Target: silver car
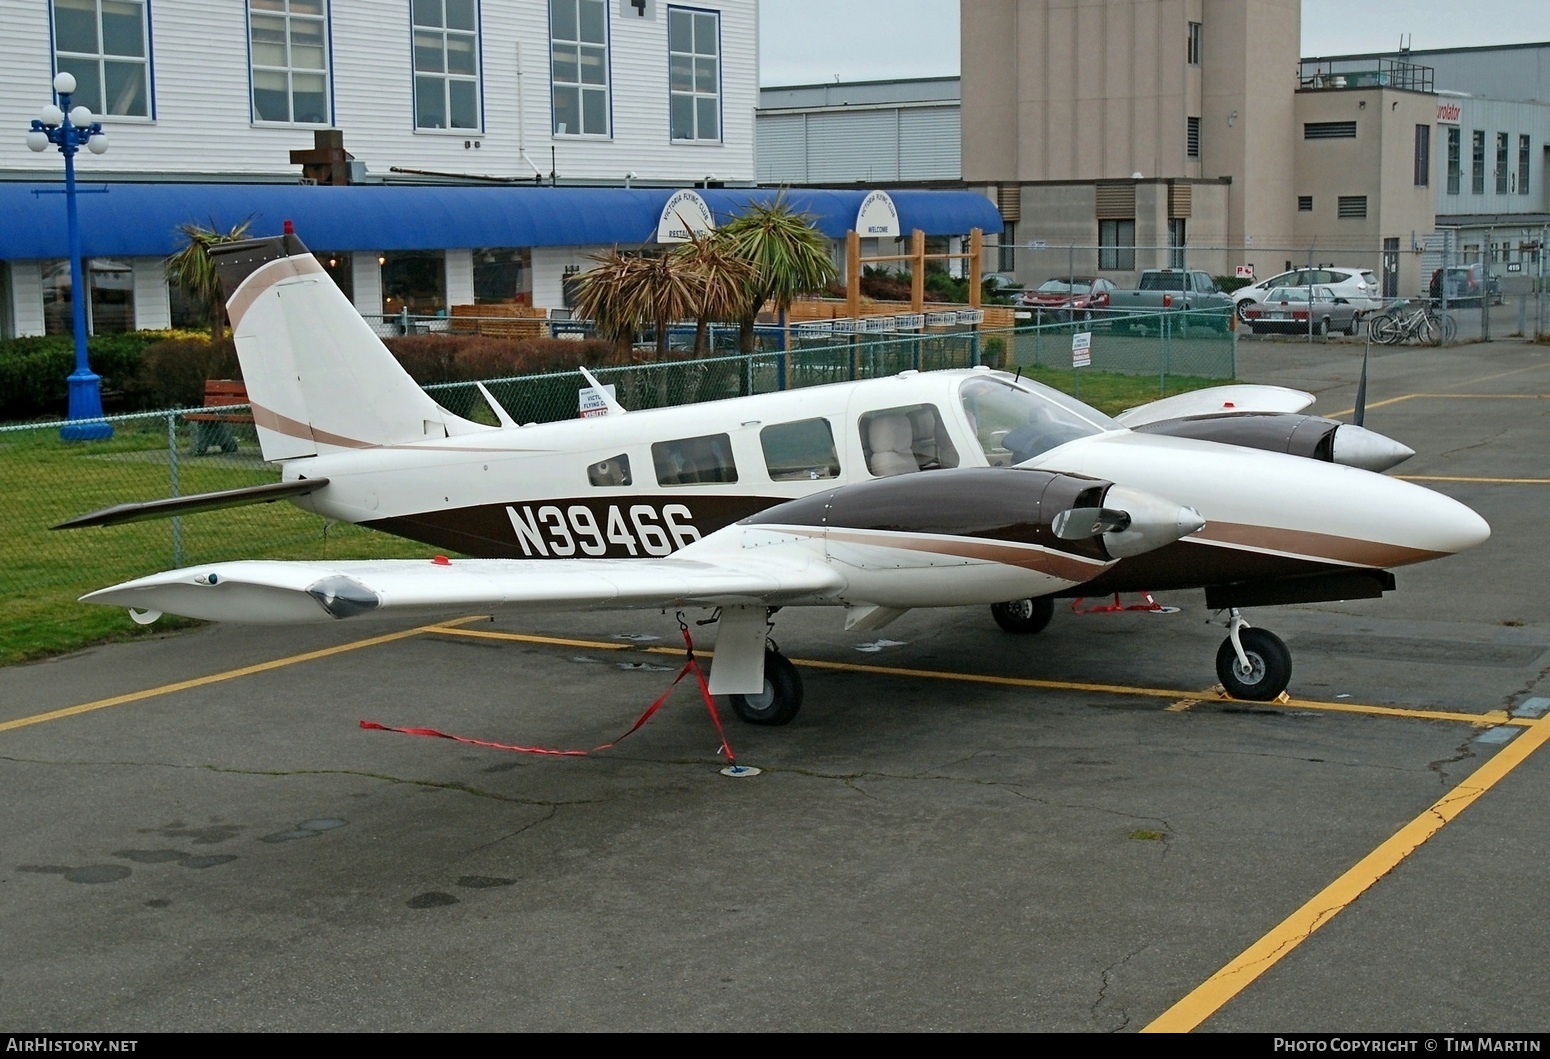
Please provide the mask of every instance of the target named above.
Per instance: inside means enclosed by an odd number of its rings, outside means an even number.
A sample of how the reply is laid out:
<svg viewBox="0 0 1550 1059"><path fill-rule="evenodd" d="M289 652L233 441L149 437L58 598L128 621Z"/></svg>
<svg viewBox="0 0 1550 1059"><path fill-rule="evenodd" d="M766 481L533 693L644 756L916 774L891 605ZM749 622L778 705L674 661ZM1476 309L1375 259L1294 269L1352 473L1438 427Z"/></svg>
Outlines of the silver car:
<svg viewBox="0 0 1550 1059"><path fill-rule="evenodd" d="M1354 307L1358 317L1367 312L1382 308L1384 303L1379 282L1373 271L1353 267L1319 266L1318 267L1294 269L1238 289L1232 295L1240 321L1249 322L1246 313L1249 304L1265 302L1269 293L1275 288L1321 286L1329 287L1337 297L1344 299Z"/></svg>
<svg viewBox="0 0 1550 1059"><path fill-rule="evenodd" d="M1244 310L1244 321L1256 334L1270 332L1328 335L1333 330L1355 335L1358 324L1358 312L1355 306L1327 286L1311 287L1281 287L1268 291L1263 302L1248 303Z"/></svg>

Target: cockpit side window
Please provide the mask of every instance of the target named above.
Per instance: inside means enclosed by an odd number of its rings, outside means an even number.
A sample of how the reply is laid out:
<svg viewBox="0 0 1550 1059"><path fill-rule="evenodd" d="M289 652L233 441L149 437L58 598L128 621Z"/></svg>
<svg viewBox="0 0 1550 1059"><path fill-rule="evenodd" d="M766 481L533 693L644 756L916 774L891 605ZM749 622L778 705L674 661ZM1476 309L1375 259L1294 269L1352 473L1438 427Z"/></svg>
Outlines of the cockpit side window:
<svg viewBox="0 0 1550 1059"><path fill-rule="evenodd" d="M655 443L651 448L658 483L663 486L732 483L738 480L729 436L724 433Z"/></svg>
<svg viewBox="0 0 1550 1059"><path fill-rule="evenodd" d="M958 455L939 412L933 404L920 404L867 412L859 417L858 426L868 469L873 476L880 477L958 465Z"/></svg>
<svg viewBox="0 0 1550 1059"><path fill-rule="evenodd" d="M816 418L764 427L759 434L768 473L772 481L816 480L838 478L840 465L829 420Z"/></svg>
<svg viewBox="0 0 1550 1059"><path fill-rule="evenodd" d="M627 455L621 454L592 464L587 469L588 479L591 485L596 487L627 486L632 484L629 459Z"/></svg>

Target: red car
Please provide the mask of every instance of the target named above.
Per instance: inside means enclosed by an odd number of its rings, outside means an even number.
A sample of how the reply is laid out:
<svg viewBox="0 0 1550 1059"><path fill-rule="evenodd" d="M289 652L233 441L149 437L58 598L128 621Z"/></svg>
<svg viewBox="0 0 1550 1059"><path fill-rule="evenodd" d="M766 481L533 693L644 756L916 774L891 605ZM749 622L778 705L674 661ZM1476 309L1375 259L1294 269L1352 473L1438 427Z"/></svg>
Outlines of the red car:
<svg viewBox="0 0 1550 1059"><path fill-rule="evenodd" d="M1101 277L1077 276L1049 279L1035 289L1023 291L1018 300L1018 305L1035 309L1039 316L1047 315L1059 323L1074 319L1091 320L1095 311L1101 312L1110 306L1110 292L1116 288L1111 281Z"/></svg>

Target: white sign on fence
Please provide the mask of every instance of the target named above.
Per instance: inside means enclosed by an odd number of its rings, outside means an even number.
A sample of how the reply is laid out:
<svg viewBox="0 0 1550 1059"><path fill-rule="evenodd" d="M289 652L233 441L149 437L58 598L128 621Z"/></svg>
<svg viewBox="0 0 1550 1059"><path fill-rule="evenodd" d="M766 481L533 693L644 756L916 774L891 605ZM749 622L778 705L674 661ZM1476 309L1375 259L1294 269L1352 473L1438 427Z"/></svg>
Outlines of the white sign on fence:
<svg viewBox="0 0 1550 1059"><path fill-rule="evenodd" d="M1072 368L1090 366L1091 362L1091 332L1079 332L1072 335Z"/></svg>
<svg viewBox="0 0 1550 1059"><path fill-rule="evenodd" d="M614 384L607 384L601 390L589 386L579 389L579 415L583 418L607 415L607 405L603 390L609 398L616 398L616 388Z"/></svg>

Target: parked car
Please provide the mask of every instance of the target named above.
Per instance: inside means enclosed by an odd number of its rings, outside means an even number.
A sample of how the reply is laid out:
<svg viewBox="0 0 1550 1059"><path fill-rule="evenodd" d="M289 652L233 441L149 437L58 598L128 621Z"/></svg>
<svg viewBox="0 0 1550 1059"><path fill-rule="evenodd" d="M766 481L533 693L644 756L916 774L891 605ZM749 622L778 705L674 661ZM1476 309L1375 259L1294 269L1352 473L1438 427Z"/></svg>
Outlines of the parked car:
<svg viewBox="0 0 1550 1059"><path fill-rule="evenodd" d="M1348 300L1339 296L1328 286L1311 287L1312 298L1310 307L1310 287L1275 287L1267 292L1263 302L1250 302L1245 309L1245 321L1256 334L1270 332L1325 335L1333 331L1341 331L1349 335L1356 334L1359 317L1357 308Z"/></svg>
<svg viewBox="0 0 1550 1059"><path fill-rule="evenodd" d="M1354 307L1358 315L1381 309L1384 304L1378 279L1372 271L1354 267L1321 266L1314 268L1294 269L1238 289L1232 294L1240 321L1248 322L1246 312L1249 305L1266 301L1267 295L1275 288L1321 286L1328 286L1337 297L1343 298Z"/></svg>
<svg viewBox="0 0 1550 1059"><path fill-rule="evenodd" d="M1447 269L1447 299L1450 304L1480 304L1483 291L1489 298L1491 304L1502 304L1503 298L1500 281L1487 273L1483 265L1477 263L1466 266L1451 267ZM1442 268L1432 274L1428 291L1430 299L1439 300L1442 296Z"/></svg>
<svg viewBox="0 0 1550 1059"><path fill-rule="evenodd" d="M1145 318L1150 317L1155 321L1157 314L1190 310L1217 310L1201 321L1212 328L1224 331L1228 329L1232 299L1218 288L1212 276L1204 271L1167 268L1143 270L1136 290L1117 289L1110 292L1109 315L1115 318L1115 329L1129 331L1132 323L1124 318L1132 315L1138 318L1137 326L1152 326ZM1186 317L1181 326L1188 327L1190 318Z"/></svg>
<svg viewBox="0 0 1550 1059"><path fill-rule="evenodd" d="M1049 316L1060 323L1074 318L1090 320L1095 310L1101 311L1110 307L1110 293L1116 289L1112 281L1102 277L1076 276L1049 279L1036 288L1022 292L1018 300L1020 306L1033 308L1039 316Z"/></svg>

